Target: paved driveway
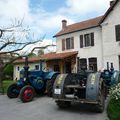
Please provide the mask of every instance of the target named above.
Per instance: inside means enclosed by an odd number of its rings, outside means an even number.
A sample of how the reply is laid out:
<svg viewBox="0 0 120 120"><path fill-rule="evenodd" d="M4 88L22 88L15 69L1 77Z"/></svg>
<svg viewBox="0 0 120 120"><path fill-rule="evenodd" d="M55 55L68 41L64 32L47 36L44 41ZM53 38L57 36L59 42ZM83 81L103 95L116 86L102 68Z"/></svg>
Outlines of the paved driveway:
<svg viewBox="0 0 120 120"><path fill-rule="evenodd" d="M52 98L44 97L35 98L34 101L27 103L23 103L18 99L10 99L5 95L0 95L0 120L107 120L106 114L105 112L101 114L100 113L90 112L92 107L92 106L87 107L84 105L73 105L71 108L64 110L59 109L54 102L54 100Z"/></svg>

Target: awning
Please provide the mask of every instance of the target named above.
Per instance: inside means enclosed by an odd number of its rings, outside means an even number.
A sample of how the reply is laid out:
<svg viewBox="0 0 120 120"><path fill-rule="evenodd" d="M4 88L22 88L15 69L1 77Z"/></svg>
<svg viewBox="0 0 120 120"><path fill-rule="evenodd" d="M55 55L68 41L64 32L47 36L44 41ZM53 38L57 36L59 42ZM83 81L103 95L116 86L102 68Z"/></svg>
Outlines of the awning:
<svg viewBox="0 0 120 120"><path fill-rule="evenodd" d="M79 53L76 51L72 52L68 52L62 53L51 53L45 54L40 57L41 60L59 60L63 59L77 55Z"/></svg>

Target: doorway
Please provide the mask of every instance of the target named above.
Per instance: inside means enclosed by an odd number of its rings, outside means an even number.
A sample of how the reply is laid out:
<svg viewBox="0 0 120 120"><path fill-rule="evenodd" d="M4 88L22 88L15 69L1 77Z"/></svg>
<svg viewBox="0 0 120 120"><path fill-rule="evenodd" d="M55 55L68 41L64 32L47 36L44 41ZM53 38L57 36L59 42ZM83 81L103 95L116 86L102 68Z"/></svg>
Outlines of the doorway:
<svg viewBox="0 0 120 120"><path fill-rule="evenodd" d="M71 73L71 61L69 62L65 62L65 73Z"/></svg>

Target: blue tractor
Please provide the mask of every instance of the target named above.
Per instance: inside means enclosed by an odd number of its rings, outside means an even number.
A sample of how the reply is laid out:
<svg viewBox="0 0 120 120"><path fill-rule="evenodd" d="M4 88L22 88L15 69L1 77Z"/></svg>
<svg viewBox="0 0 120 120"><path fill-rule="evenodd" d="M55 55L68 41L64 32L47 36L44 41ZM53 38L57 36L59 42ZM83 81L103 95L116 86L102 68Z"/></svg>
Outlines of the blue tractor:
<svg viewBox="0 0 120 120"><path fill-rule="evenodd" d="M19 95L19 99L20 98L22 102L27 102L32 101L34 97L37 94L35 93L40 94L44 94L46 90L48 95L48 96L52 95L52 86L54 82L55 79L59 73L58 72L54 72L52 71L46 72L42 70L42 61L40 61L40 70L31 70L29 71L28 61L28 57L25 57L25 64L24 69L20 71L20 79L15 83L9 86L7 92L7 96L10 98L17 98Z"/></svg>
<svg viewBox="0 0 120 120"><path fill-rule="evenodd" d="M114 70L113 63L111 63L111 67L109 69L109 62L107 62L107 69L104 70L101 75L102 77L105 81L105 83L108 89L112 86L118 83L119 81L120 76L120 72L116 70Z"/></svg>

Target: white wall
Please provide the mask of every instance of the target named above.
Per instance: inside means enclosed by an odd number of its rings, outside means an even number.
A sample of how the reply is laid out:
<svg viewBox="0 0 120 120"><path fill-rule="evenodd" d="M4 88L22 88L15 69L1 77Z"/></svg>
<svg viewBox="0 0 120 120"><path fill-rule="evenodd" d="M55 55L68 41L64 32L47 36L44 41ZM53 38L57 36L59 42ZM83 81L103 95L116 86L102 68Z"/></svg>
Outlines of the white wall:
<svg viewBox="0 0 120 120"><path fill-rule="evenodd" d="M16 77L18 80L20 77L20 72L23 68L24 67L24 63L20 63L22 64L14 64L14 72L13 77L15 81ZM34 62L36 63L29 63L29 68L30 66L29 70L34 70L35 69L35 65L40 65L40 63L38 62ZM19 71L18 71L17 67L18 68L19 65ZM39 68L40 68L40 67L39 66Z"/></svg>
<svg viewBox="0 0 120 120"><path fill-rule="evenodd" d="M101 30L102 31L100 27L96 27L94 28L88 29L81 31L68 34L55 38L58 40L56 40L57 48L57 53L65 52L78 51L78 57L82 58L86 58L97 57L98 69L99 70L103 68L103 64L102 61L103 63L102 54L102 36L101 32L102 34ZM94 32L94 44L96 44L92 47L90 47L80 48L80 35L89 33L93 32ZM74 37L74 49L62 51L62 39L68 38L70 37ZM75 66L76 68L78 67L76 66Z"/></svg>
<svg viewBox="0 0 120 120"><path fill-rule="evenodd" d="M120 0L118 3L111 12L102 24L101 23L102 28L102 32L103 46L103 54L104 62L104 66L106 66L106 62L113 62L114 66L115 69L118 70L119 70L119 66L118 55L120 55L120 44L119 44L120 42L116 42L115 28L115 24L116 25L120 24Z"/></svg>

